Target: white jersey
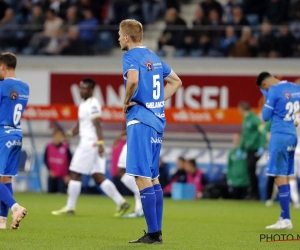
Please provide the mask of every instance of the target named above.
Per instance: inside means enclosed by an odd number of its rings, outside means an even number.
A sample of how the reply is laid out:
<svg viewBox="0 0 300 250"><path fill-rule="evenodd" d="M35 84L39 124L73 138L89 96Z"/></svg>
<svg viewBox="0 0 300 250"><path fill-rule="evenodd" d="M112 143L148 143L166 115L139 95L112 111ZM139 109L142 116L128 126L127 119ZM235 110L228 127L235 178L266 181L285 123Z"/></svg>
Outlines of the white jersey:
<svg viewBox="0 0 300 250"><path fill-rule="evenodd" d="M95 97L91 97L81 103L78 110L79 128L80 142L76 149L71 162L70 166L70 170L77 173L85 174L89 174L100 173L105 174L106 161L104 157L99 157L98 147L94 143L98 140L96 130L93 124L93 119L101 116L101 106L98 101Z"/></svg>
<svg viewBox="0 0 300 250"><path fill-rule="evenodd" d="M97 99L95 97L91 97L86 100L81 102L79 106L78 112L79 126L79 135L81 140L97 140L97 136L95 127L92 120L97 117L101 117L101 106Z"/></svg>
<svg viewBox="0 0 300 250"><path fill-rule="evenodd" d="M298 140L297 146L295 152L295 156L300 157L300 125L296 127L296 131Z"/></svg>
<svg viewBox="0 0 300 250"><path fill-rule="evenodd" d="M294 170L296 177L300 177L300 125L298 125L296 129L297 137L298 137L298 141L295 152L294 163Z"/></svg>

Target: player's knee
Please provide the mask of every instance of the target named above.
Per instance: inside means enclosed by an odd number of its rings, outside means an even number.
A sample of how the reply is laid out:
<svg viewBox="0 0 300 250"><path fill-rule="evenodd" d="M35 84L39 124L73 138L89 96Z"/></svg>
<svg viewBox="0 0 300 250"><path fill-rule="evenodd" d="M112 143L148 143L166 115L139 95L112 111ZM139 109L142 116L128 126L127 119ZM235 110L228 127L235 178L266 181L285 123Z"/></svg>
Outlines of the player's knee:
<svg viewBox="0 0 300 250"><path fill-rule="evenodd" d="M125 169L121 168L118 168L117 173L118 178L121 178L125 173Z"/></svg>
<svg viewBox="0 0 300 250"><path fill-rule="evenodd" d="M75 172L71 172L70 177L71 180L80 181L81 181L81 174Z"/></svg>
<svg viewBox="0 0 300 250"><path fill-rule="evenodd" d="M97 173L98 174L93 174L92 176L96 184L99 185L106 179L103 174Z"/></svg>

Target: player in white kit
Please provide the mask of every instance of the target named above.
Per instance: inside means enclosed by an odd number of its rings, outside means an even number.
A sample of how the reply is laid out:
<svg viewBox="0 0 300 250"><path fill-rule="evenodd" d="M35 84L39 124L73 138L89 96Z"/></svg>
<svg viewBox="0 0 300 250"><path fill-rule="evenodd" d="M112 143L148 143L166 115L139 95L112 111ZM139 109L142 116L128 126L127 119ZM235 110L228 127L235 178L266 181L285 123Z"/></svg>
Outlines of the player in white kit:
<svg viewBox="0 0 300 250"><path fill-rule="evenodd" d="M300 178L300 126L298 125L296 129L298 140L297 146L295 150L294 163L294 176L290 176L289 180L291 196L292 201L294 205L294 208L298 209L300 208L300 204L298 188L298 178Z"/></svg>
<svg viewBox="0 0 300 250"><path fill-rule="evenodd" d="M127 143L123 146L118 162L118 176L123 184L134 194L135 202L135 209L133 213L123 215L123 218L136 218L143 217L144 215L139 190L136 184L135 179L133 176L127 175L125 173L126 169L127 151ZM125 128L117 138L115 141L115 145L119 140L119 139L124 137L127 133Z"/></svg>
<svg viewBox="0 0 300 250"><path fill-rule="evenodd" d="M78 121L76 126L72 130L68 132L69 136L73 136L79 134L80 137L80 141L76 149L70 165L71 177L68 187L68 197L66 206L59 210L52 211L52 215L74 214L76 203L81 191L81 174L91 174L97 185L99 185L103 192L112 199L118 206L115 216L120 216L124 214L130 206L120 194L112 182L104 177L106 161L104 154L104 145L101 121L101 106L98 101L93 95L93 91L95 86L95 81L89 78L85 78L80 83L80 95L83 100L79 106L78 115Z"/></svg>

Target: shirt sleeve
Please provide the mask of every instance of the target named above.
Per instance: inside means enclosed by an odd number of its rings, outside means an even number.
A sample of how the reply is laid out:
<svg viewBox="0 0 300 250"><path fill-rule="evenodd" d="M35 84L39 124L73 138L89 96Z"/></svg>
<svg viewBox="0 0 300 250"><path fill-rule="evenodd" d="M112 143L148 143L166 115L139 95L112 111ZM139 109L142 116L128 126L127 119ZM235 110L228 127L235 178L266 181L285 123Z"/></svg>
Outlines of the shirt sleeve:
<svg viewBox="0 0 300 250"><path fill-rule="evenodd" d="M139 65L137 61L133 58L131 54L127 52L127 53L124 54L123 59L123 76L126 81L127 79L127 74L129 70L137 70L135 71L139 72Z"/></svg>
<svg viewBox="0 0 300 250"><path fill-rule="evenodd" d="M167 78L170 74L171 74L172 70L166 63L162 61L163 73L163 79Z"/></svg>
<svg viewBox="0 0 300 250"><path fill-rule="evenodd" d="M263 107L262 112L262 117L264 121L269 121L272 117L276 101L276 94L274 88L270 88L268 92L267 99Z"/></svg>
<svg viewBox="0 0 300 250"><path fill-rule="evenodd" d="M88 111L91 119L93 119L101 117L101 106L98 101L94 98L90 100L92 101L91 102L89 106L89 110Z"/></svg>

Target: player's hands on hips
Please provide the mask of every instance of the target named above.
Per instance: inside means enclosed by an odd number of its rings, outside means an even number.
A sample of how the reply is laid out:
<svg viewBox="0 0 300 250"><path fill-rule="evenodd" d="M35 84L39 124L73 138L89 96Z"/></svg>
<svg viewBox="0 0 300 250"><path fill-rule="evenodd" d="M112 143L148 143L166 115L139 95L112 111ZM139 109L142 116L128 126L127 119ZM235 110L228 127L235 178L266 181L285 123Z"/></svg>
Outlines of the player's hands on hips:
<svg viewBox="0 0 300 250"><path fill-rule="evenodd" d="M123 107L123 112L126 114L128 112L128 108L129 108L137 104L136 102L129 102L129 104L125 104L124 102Z"/></svg>

